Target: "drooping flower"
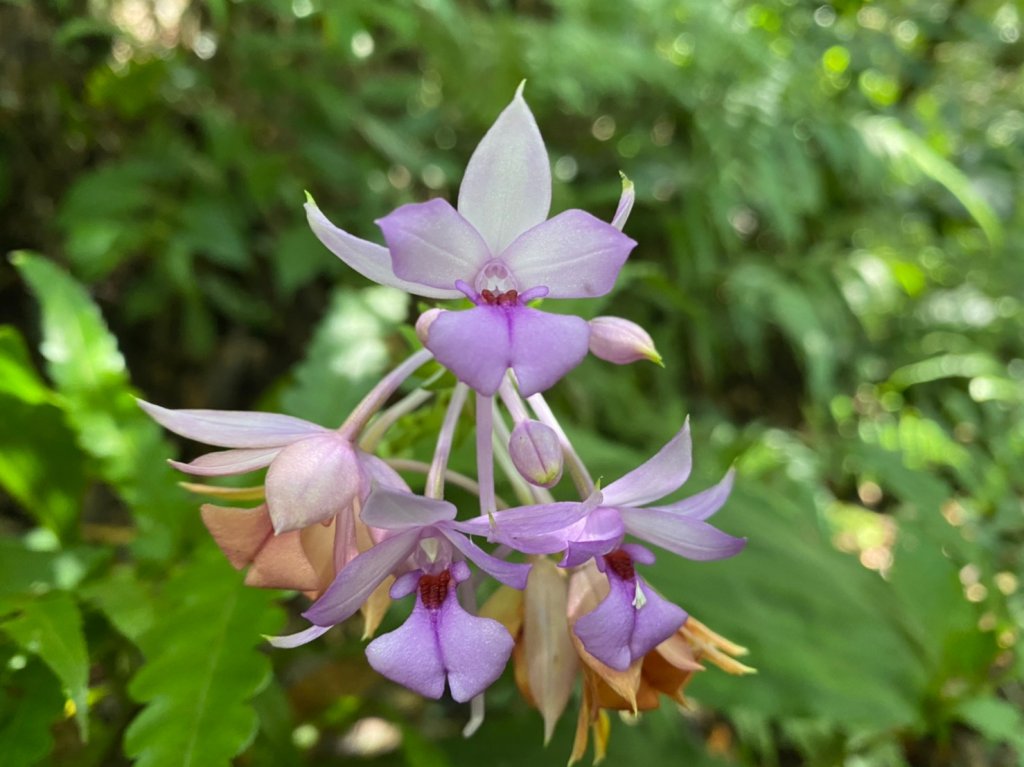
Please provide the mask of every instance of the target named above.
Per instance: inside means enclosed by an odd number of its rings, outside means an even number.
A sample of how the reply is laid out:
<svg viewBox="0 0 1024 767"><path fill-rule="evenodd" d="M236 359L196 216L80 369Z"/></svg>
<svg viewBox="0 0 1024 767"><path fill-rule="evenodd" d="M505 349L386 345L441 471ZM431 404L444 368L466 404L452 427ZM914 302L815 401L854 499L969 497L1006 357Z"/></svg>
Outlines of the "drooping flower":
<svg viewBox="0 0 1024 767"><path fill-rule="evenodd" d="M528 554L550 554L564 552L562 566L575 567L593 559L608 578L609 593L594 611L576 621L575 631L590 653L613 669L625 669L677 630L687 614L655 593L635 571L635 563L652 564L655 558L645 547L622 543L627 533L681 556L698 560L713 560L735 555L746 542L720 531L703 521L722 506L731 489L733 475L730 471L719 484L691 498L661 507L642 506L676 491L688 478L692 461L688 424L650 460L583 502L522 507L494 514L492 519L478 518L461 524L467 532L488 533L502 543Z"/></svg>
<svg viewBox="0 0 1024 767"><path fill-rule="evenodd" d="M372 593L390 575L398 576L390 594L395 598L417 591L417 605L402 628L378 639L367 650L371 665L393 680L430 697L441 697L446 679L454 698L467 701L488 686L500 674L512 649L512 640L498 622L467 614L456 602L455 587L469 575L464 559L468 559L497 580L518 590L525 587L530 565L506 562L483 551L458 530L455 507L449 503L376 486L367 499L360 517L369 526L385 532L385 537L370 549L358 555L341 570L321 597L302 615L314 625L297 634L270 639L278 647L293 647L311 641L355 613Z"/></svg>
<svg viewBox="0 0 1024 767"><path fill-rule="evenodd" d="M442 312L431 318L424 343L444 366L481 394L494 395L509 368L515 372L521 391L527 396L548 388L582 361L587 352L590 331L586 322L578 317L541 312L526 306L534 298L578 298L600 296L610 291L635 242L620 232L633 200L632 185L627 183L612 225L580 210L567 210L550 219L551 178L547 152L534 118L522 97L522 86L484 137L468 163L459 192L457 209L442 199L403 206L378 221L388 248L353 237L330 223L311 200L305 204L310 225L321 241L348 265L370 279L430 298L470 297L476 307L465 311Z"/></svg>

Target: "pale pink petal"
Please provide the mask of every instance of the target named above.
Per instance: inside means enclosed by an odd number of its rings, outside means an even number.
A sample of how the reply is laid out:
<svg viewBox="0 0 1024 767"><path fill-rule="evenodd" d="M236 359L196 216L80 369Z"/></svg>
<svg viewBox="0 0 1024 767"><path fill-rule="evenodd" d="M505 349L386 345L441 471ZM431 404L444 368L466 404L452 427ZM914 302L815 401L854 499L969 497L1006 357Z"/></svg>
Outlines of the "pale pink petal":
<svg viewBox="0 0 1024 767"><path fill-rule="evenodd" d="M455 283L459 280L472 284L481 267L493 257L477 230L444 200L437 198L427 202L403 205L377 222L382 231L390 253L394 272L403 279L414 283L447 290L455 290Z"/></svg>
<svg viewBox="0 0 1024 767"><path fill-rule="evenodd" d="M491 396L496 392L503 380L511 359L511 347L507 315L505 307L489 306L481 306L464 311L452 311L443 313L431 324L426 346L435 356L438 362L450 370L459 379L481 394Z"/></svg>
<svg viewBox="0 0 1024 767"><path fill-rule="evenodd" d="M280 452L281 448L244 448L208 453L200 456L189 463L168 460L169 464L180 471L199 476L228 476L246 473L268 466Z"/></svg>
<svg viewBox="0 0 1024 767"><path fill-rule="evenodd" d="M390 255L387 248L356 237L333 225L311 199L305 205L308 221L314 233L327 248L351 268L376 283L397 288L406 292L431 298L454 298L462 295L452 287L448 289L441 289L403 280L394 274Z"/></svg>
<svg viewBox="0 0 1024 767"><path fill-rule="evenodd" d="M547 287L550 298L578 298L600 296L609 292L636 242L611 225L581 210L567 210L523 233L501 255L501 259L515 276L521 291L540 286Z"/></svg>
<svg viewBox="0 0 1024 767"><path fill-rule="evenodd" d="M316 639L328 631L332 626L319 626L313 625L304 630L291 635L275 636L266 636L267 641L274 647L285 649L291 649L305 644Z"/></svg>
<svg viewBox="0 0 1024 767"><path fill-rule="evenodd" d="M605 506L638 506L664 497L681 487L689 476L692 464L692 447L688 418L682 429L651 459L602 490Z"/></svg>
<svg viewBox="0 0 1024 767"><path fill-rule="evenodd" d="M458 210L481 234L493 253L497 255L522 233L546 219L551 201L551 179L548 155L535 120L522 96L522 84L512 101L499 116L480 142L467 165L458 196Z"/></svg>
<svg viewBox="0 0 1024 767"><path fill-rule="evenodd" d="M379 485L390 489L411 492L408 485L398 472L384 461L372 455L359 451L358 457L366 473L367 478L372 485Z"/></svg>
<svg viewBox="0 0 1024 767"><path fill-rule="evenodd" d="M361 514L362 520L369 526L381 529L402 530L413 527L419 528L454 519L457 513L456 507L446 501L431 499L405 492L378 486L371 491L365 502Z"/></svg>
<svg viewBox="0 0 1024 767"><path fill-rule="evenodd" d="M527 397L550 388L585 358L589 348L589 324L577 316L552 314L524 307L516 307L511 313L511 366L515 372L521 396Z"/></svg>
<svg viewBox="0 0 1024 767"><path fill-rule="evenodd" d="M407 559L419 541L421 529L415 528L387 538L355 558L339 573L323 595L302 615L319 626L330 626L341 622L357 612L374 590Z"/></svg>
<svg viewBox="0 0 1024 767"><path fill-rule="evenodd" d="M301 440L285 448L273 462L266 476L266 497L274 528L278 533L325 521L349 508L359 492L362 482L362 471L352 444L333 431L322 435Z"/></svg>
<svg viewBox="0 0 1024 767"><path fill-rule="evenodd" d="M261 412L194 409L171 410L137 399L138 404L150 417L169 430L184 437L211 445L233 448L267 448L282 447L310 436L327 432L325 428L304 420L285 415Z"/></svg>

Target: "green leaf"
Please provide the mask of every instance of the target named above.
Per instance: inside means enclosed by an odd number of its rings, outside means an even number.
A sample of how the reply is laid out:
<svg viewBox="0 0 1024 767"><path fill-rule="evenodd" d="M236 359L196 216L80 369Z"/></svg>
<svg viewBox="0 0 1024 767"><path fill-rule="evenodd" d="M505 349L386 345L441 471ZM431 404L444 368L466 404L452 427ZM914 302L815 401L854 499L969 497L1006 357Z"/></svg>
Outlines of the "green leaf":
<svg viewBox="0 0 1024 767"><path fill-rule="evenodd" d="M1007 743L1019 750L1024 759L1024 713L1016 706L1002 699L990 697L972 699L962 704L957 711L963 721L981 733L988 739L997 743Z"/></svg>
<svg viewBox="0 0 1024 767"><path fill-rule="evenodd" d="M64 697L54 676L39 661L31 661L22 669L4 677L0 689L0 750L5 767L30 767L37 764L53 747L54 742L52 726L62 715L64 710Z"/></svg>
<svg viewBox="0 0 1024 767"><path fill-rule="evenodd" d="M26 651L38 656L56 675L74 706L75 716L83 742L88 737L88 717L87 700L89 663L79 607L68 593L54 592L25 604L17 616L0 624L0 628Z"/></svg>
<svg viewBox="0 0 1024 767"><path fill-rule="evenodd" d="M41 349L51 378L55 381L82 449L98 460L102 478L112 485L133 512L140 532L134 550L144 558L167 559L181 539L186 521L198 526L191 501L176 484L176 476L164 460L173 453L160 428L137 407L123 358L97 306L75 280L51 261L24 251L15 254L12 259L41 304L43 333Z"/></svg>
<svg viewBox="0 0 1024 767"><path fill-rule="evenodd" d="M261 634L275 632L281 624L281 611L273 605L277 593L244 587L242 575L234 571L211 546L200 553L198 559L174 575L156 604L158 620L138 642L148 661L128 686L132 698L146 706L130 725L125 736L125 752L140 767L226 767L254 738L258 723L251 700L270 677L270 662L260 648L264 644Z"/></svg>
<svg viewBox="0 0 1024 767"><path fill-rule="evenodd" d="M407 314L408 296L392 288L373 287L362 290L340 289L335 293L329 310L321 322L307 351L306 357L293 371L295 382L281 394L283 410L293 415L326 425L338 425L369 390L387 366L390 358L387 340Z"/></svg>

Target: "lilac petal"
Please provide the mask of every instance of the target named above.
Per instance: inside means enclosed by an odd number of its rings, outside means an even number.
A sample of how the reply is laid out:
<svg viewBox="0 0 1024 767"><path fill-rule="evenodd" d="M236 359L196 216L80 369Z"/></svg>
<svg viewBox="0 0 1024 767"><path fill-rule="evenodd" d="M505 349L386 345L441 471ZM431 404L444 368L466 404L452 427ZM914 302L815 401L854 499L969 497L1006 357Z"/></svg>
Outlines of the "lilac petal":
<svg viewBox="0 0 1024 767"><path fill-rule="evenodd" d="M602 490L605 504L609 506L638 506L662 498L678 489L689 476L692 464L692 448L688 418L681 430L651 459Z"/></svg>
<svg viewBox="0 0 1024 767"><path fill-rule="evenodd" d="M635 620L629 646L634 659L641 658L675 633L686 620L688 616L685 610L663 598L648 585L641 577L637 576L636 583L643 597L642 606L635 608Z"/></svg>
<svg viewBox="0 0 1024 767"><path fill-rule="evenodd" d="M441 608L437 626L442 658L448 673L448 683L453 698L459 702L465 702L482 692L501 675L514 646L513 639L503 625L495 620L469 614L459 604L454 589L450 589L448 596Z"/></svg>
<svg viewBox="0 0 1024 767"><path fill-rule="evenodd" d="M465 311L449 311L438 316L431 325L425 346L435 355L438 362L450 370L459 379L481 394L491 396L496 392L503 380L511 358L511 344L506 309L499 307L481 306Z"/></svg>
<svg viewBox="0 0 1024 767"><path fill-rule="evenodd" d="M266 497L269 510L277 533L325 521L349 508L358 494L362 481L362 472L353 445L334 431L302 440L283 449L271 465L266 477Z"/></svg>
<svg viewBox="0 0 1024 767"><path fill-rule="evenodd" d="M624 174L620 174L622 177L622 191L616 211L610 224L620 231L622 231L633 207L635 199L635 191L633 183Z"/></svg>
<svg viewBox="0 0 1024 767"><path fill-rule="evenodd" d="M564 559L560 564L564 567L574 567L584 563L589 559L609 552L617 548L622 541L625 531L618 510L603 507L597 509L587 517L583 526L569 542Z"/></svg>
<svg viewBox="0 0 1024 767"><path fill-rule="evenodd" d="M417 590L422 571L418 570L412 570L401 575L396 578L389 591L389 596L395 600L405 597Z"/></svg>
<svg viewBox="0 0 1024 767"><path fill-rule="evenodd" d="M372 455L358 451L357 456L371 484L400 491L411 492L408 485L398 472L384 461ZM369 493L369 486L365 491Z"/></svg>
<svg viewBox="0 0 1024 767"><path fill-rule="evenodd" d="M629 667L634 659L630 651L630 641L635 623L634 588L618 577L612 576L608 578L610 589L608 595L595 609L579 618L572 629L582 642L586 650L598 660L616 670L624 670Z"/></svg>
<svg viewBox="0 0 1024 767"><path fill-rule="evenodd" d="M399 278L394 274L390 255L387 248L356 237L333 225L310 198L305 205L308 221L314 233L326 247L352 269L376 283L397 288L406 292L431 298L455 298L460 294L452 288L444 289L413 283Z"/></svg>
<svg viewBox="0 0 1024 767"><path fill-rule="evenodd" d="M180 471L199 476L230 476L249 472L268 466L281 451L281 448L257 448L255 449L232 449L204 454L189 463L168 460L169 464Z"/></svg>
<svg viewBox="0 0 1024 767"><path fill-rule="evenodd" d="M473 283L478 272L493 256L475 228L444 200L437 198L427 202L404 205L377 221L382 231L389 250L395 274L405 280L435 288L455 291L455 295L460 295L454 286L457 280Z"/></svg>
<svg viewBox="0 0 1024 767"><path fill-rule="evenodd" d="M530 568L528 564L511 563L486 553L449 524L441 523L436 526L436 530L442 534L456 548L468 559L497 580L509 586L521 590L525 587Z"/></svg>
<svg viewBox="0 0 1024 767"><path fill-rule="evenodd" d="M501 259L515 275L521 290L546 285L552 298L578 298L600 296L609 292L636 242L611 225L583 211L574 209L565 211L523 233L501 254Z"/></svg>
<svg viewBox="0 0 1024 767"><path fill-rule="evenodd" d="M323 427L301 419L279 414L250 411L234 411L195 409L170 410L137 398L137 403L150 417L169 430L186 438L216 446L234 448L263 448L282 447L307 437L330 431Z"/></svg>
<svg viewBox="0 0 1024 767"><path fill-rule="evenodd" d="M445 688L446 673L439 644L435 622L438 616L424 606L418 594L411 614L399 628L375 639L366 648L365 654L370 666L380 674L426 697L437 699L442 696ZM451 588L447 598L453 598L455 589ZM420 577L420 571L410 574Z"/></svg>
<svg viewBox="0 0 1024 767"><path fill-rule="evenodd" d="M519 307L509 313L511 321L511 365L516 375L521 396L527 397L550 388L584 359L589 349L589 326L587 322L576 316L551 314L523 307Z"/></svg>
<svg viewBox="0 0 1024 767"><path fill-rule="evenodd" d="M673 513L695 520L703 520L708 518L718 511L728 498L732 488L735 476L735 470L730 469L719 483L695 495L672 504L652 508Z"/></svg>
<svg viewBox="0 0 1024 767"><path fill-rule="evenodd" d="M376 486L367 498L360 516L366 524L379 529L396 530L427 527L437 523L454 519L458 511L453 504L444 501L426 498L409 493Z"/></svg>
<svg viewBox="0 0 1024 767"><path fill-rule="evenodd" d="M548 156L536 122L522 96L521 84L511 103L503 111L485 135L471 157L465 171L458 198L458 210L480 232L493 254L498 255L519 235L546 219L551 203L551 178Z"/></svg>
<svg viewBox="0 0 1024 767"><path fill-rule="evenodd" d="M593 507L585 503L560 502L550 504L520 507L498 512L493 515L493 530L490 517L483 516L461 522L456 522L451 526L470 535L492 536L496 540L524 553L535 554L550 554L565 550L569 534Z"/></svg>
<svg viewBox="0 0 1024 767"><path fill-rule="evenodd" d="M383 580L397 569L411 554L420 537L420 529L412 529L387 538L353 559L337 576L325 592L302 616L319 626L330 626L339 623L354 614Z"/></svg>
<svg viewBox="0 0 1024 767"><path fill-rule="evenodd" d="M703 561L722 559L736 554L746 546L746 539L733 537L702 521L688 518L672 512L651 508L638 509L619 508L627 532L652 544L689 559Z"/></svg>
<svg viewBox="0 0 1024 767"><path fill-rule="evenodd" d="M277 636L264 636L272 646L279 648L291 649L308 643L314 640L328 631L333 626L321 626L313 625L304 630L291 635Z"/></svg>

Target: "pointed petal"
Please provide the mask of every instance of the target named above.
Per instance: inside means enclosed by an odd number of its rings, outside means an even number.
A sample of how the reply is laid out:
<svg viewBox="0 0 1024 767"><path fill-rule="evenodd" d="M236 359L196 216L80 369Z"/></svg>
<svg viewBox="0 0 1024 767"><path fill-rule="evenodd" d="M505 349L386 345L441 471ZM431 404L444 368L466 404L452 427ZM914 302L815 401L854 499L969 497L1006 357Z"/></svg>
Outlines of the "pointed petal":
<svg viewBox="0 0 1024 767"><path fill-rule="evenodd" d="M481 306L469 310L445 312L437 317L430 327L426 346L435 356L438 362L450 370L459 379L481 394L491 396L497 391L509 366L512 354L512 348L506 311L501 307Z"/></svg>
<svg viewBox="0 0 1024 767"><path fill-rule="evenodd" d="M576 316L551 314L519 306L511 313L511 365L516 375L521 396L527 397L550 388L584 359L589 349L589 326L587 322Z"/></svg>
<svg viewBox="0 0 1024 767"><path fill-rule="evenodd" d="M356 612L378 585L407 559L419 540L420 529L405 531L384 540L354 559L339 573L323 595L302 615L312 622L322 626L334 625L346 619Z"/></svg>
<svg viewBox="0 0 1024 767"><path fill-rule="evenodd" d="M634 629L630 639L629 648L634 659L639 659L676 633L688 617L683 609L663 598L656 592L641 578L636 577L636 586L643 596L642 603L635 607Z"/></svg>
<svg viewBox="0 0 1024 767"><path fill-rule="evenodd" d="M719 483L693 496L674 503L654 508L687 517L696 520L703 520L708 518L718 511L728 498L734 483L735 475L735 470L730 469Z"/></svg>
<svg viewBox="0 0 1024 767"><path fill-rule="evenodd" d="M628 533L688 559L703 561L722 559L738 554L746 544L746 539L731 536L702 521L688 518L671 512L652 508L637 509L619 508Z"/></svg>
<svg viewBox="0 0 1024 767"><path fill-rule="evenodd" d="M548 155L535 120L522 95L521 85L511 103L500 115L485 135L469 160L459 192L458 210L481 234L494 254L500 254L516 237L546 219L551 201L551 179Z"/></svg>
<svg viewBox="0 0 1024 767"><path fill-rule="evenodd" d="M362 472L351 443L335 432L329 432L323 435L302 440L286 447L272 463L266 477L266 497L274 527L278 533L325 521L349 508L358 494L362 481Z"/></svg>
<svg viewBox="0 0 1024 767"><path fill-rule="evenodd" d="M539 554L550 554L563 551L574 528L591 510L586 503L559 502L543 505L520 507L498 512L493 515L494 525L492 529L490 517L483 516L452 524L457 529L470 535L492 536L496 540L524 553Z"/></svg>
<svg viewBox="0 0 1024 767"><path fill-rule="evenodd" d="M571 695L579 663L570 638L567 620L567 577L549 559L542 558L533 563L524 594L524 632L523 641L529 688L544 721L545 742L549 741L559 718L564 710Z"/></svg>
<svg viewBox="0 0 1024 767"><path fill-rule="evenodd" d="M443 663L447 671L448 684L453 698L459 702L465 702L482 692L501 675L514 646L514 641L502 624L495 620L469 614L460 606L454 587L449 592L439 612L437 624L438 635Z"/></svg>
<svg viewBox="0 0 1024 767"><path fill-rule="evenodd" d="M437 699L444 694L446 676L441 649L431 612L425 608L417 594L416 603L411 614L399 628L375 639L367 647L365 653L370 666L381 675L426 697Z"/></svg>
<svg viewBox="0 0 1024 767"><path fill-rule="evenodd" d="M510 245L500 257L512 272L523 290L540 286L548 287L548 296L554 298L577 298L602 296L611 290L622 267L636 243L613 226L581 210L565 211L525 232Z"/></svg>
<svg viewBox="0 0 1024 767"><path fill-rule="evenodd" d="M310 562L302 545L300 531L292 531L279 535L269 536L265 544L256 554L245 578L246 585L259 588L286 589L302 591L318 591L322 586L321 575Z"/></svg>
<svg viewBox="0 0 1024 767"><path fill-rule="evenodd" d="M304 630L291 635L277 636L267 636L265 637L271 645L278 648L289 649L303 645L314 640L328 631L333 626L319 626L313 625Z"/></svg>
<svg viewBox="0 0 1024 767"><path fill-rule="evenodd" d="M441 289L407 281L399 278L394 274L390 255L387 248L356 237L333 225L311 200L305 204L308 222L314 233L325 246L348 266L365 277L377 283L397 288L406 292L431 298L454 298L461 295L455 288Z"/></svg>
<svg viewBox="0 0 1024 767"><path fill-rule="evenodd" d="M390 252L393 269L400 278L415 283L446 290L455 290L455 281L462 280L472 284L479 270L492 256L477 230L443 199L436 198L427 202L404 205L377 221L382 231Z"/></svg>
<svg viewBox="0 0 1024 767"><path fill-rule="evenodd" d="M359 451L357 455L371 483L395 490L411 492L408 485L398 472L381 459L369 454Z"/></svg>
<svg viewBox="0 0 1024 767"><path fill-rule="evenodd" d="M657 500L677 490L688 479L692 464L692 448L688 418L682 429L651 459L602 490L605 504L609 506L637 506Z"/></svg>
<svg viewBox="0 0 1024 767"><path fill-rule="evenodd" d="M633 207L635 199L635 191L633 182L624 175L620 173L622 180L622 191L616 211L610 224L620 231L622 231Z"/></svg>
<svg viewBox="0 0 1024 767"><path fill-rule="evenodd" d="M233 567L240 569L251 562L259 550L272 535L272 525L265 505L250 509L223 507L204 503L201 507L201 517L204 524Z"/></svg>
<svg viewBox="0 0 1024 767"><path fill-rule="evenodd" d="M525 587L530 568L529 564L511 563L486 553L466 537L446 523L441 523L435 528L441 533L468 559L497 580L505 584L521 590Z"/></svg>
<svg viewBox="0 0 1024 767"><path fill-rule="evenodd" d="M454 505L444 501L432 499L378 486L373 489L367 498L361 514L362 520L369 526L381 529L398 530L427 527L443 521L453 520L458 512Z"/></svg>
<svg viewBox="0 0 1024 767"><path fill-rule="evenodd" d="M204 454L188 463L169 460L170 465L182 472L200 476L230 476L249 472L268 466L280 452L281 448L258 448L256 449L232 449Z"/></svg>
<svg viewBox="0 0 1024 767"><path fill-rule="evenodd" d="M337 521L329 525L318 524L309 526L298 531L301 545L306 558L316 575L316 587L310 590L318 595L329 586L336 572L334 554L334 544Z"/></svg>
<svg viewBox="0 0 1024 767"><path fill-rule="evenodd" d="M171 410L137 399L138 404L150 417L169 430L184 437L211 445L233 448L267 448L282 447L307 437L328 432L325 428L301 419L273 413L195 409Z"/></svg>

